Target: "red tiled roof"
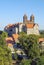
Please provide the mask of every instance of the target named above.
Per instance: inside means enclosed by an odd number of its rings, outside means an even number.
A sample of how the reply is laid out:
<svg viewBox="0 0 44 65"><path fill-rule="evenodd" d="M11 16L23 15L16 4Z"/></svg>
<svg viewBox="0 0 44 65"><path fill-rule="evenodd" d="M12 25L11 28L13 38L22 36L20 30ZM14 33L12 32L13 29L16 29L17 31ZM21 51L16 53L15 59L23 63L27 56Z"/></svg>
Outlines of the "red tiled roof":
<svg viewBox="0 0 44 65"><path fill-rule="evenodd" d="M14 40L18 39L19 35L17 34L13 34L12 36Z"/></svg>
<svg viewBox="0 0 44 65"><path fill-rule="evenodd" d="M16 24L9 24L4 28L9 28L14 26Z"/></svg>
<svg viewBox="0 0 44 65"><path fill-rule="evenodd" d="M29 28L33 28L34 26L34 24L32 23L26 24L26 27Z"/></svg>
<svg viewBox="0 0 44 65"><path fill-rule="evenodd" d="M7 39L6 37L6 41L13 41L13 38L12 37L8 37Z"/></svg>
<svg viewBox="0 0 44 65"><path fill-rule="evenodd" d="M39 38L39 42L44 41L44 38Z"/></svg>

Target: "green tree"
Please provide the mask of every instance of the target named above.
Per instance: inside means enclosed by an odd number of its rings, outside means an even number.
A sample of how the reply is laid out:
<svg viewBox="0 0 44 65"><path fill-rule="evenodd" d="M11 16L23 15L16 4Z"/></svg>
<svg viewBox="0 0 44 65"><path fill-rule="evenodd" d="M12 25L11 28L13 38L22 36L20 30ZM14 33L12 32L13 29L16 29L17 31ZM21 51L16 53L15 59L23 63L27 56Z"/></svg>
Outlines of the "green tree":
<svg viewBox="0 0 44 65"><path fill-rule="evenodd" d="M33 34L33 35L20 34L19 38L19 42L22 47L24 51L27 55L29 57L34 58L39 56L40 55L40 51L38 41L39 36Z"/></svg>
<svg viewBox="0 0 44 65"><path fill-rule="evenodd" d="M7 36L6 32L3 32L0 36L0 65L11 65L12 60L11 51L10 50L6 45L5 39Z"/></svg>
<svg viewBox="0 0 44 65"><path fill-rule="evenodd" d="M27 35L23 33L20 34L20 36L19 36L19 44L22 46L22 48L27 56L29 57L29 60L31 60L31 61L29 61L25 59L25 60L22 60L21 63L20 63L21 65L29 65L30 64L30 65L44 65L44 52L41 55L40 48L39 48L39 44L38 41L39 41L39 39L42 36L34 35L34 34L33 35ZM28 62L31 62L28 64ZM30 63L31 63L31 64Z"/></svg>
<svg viewBox="0 0 44 65"><path fill-rule="evenodd" d="M23 59L20 64L21 65L31 65L31 60L25 60Z"/></svg>

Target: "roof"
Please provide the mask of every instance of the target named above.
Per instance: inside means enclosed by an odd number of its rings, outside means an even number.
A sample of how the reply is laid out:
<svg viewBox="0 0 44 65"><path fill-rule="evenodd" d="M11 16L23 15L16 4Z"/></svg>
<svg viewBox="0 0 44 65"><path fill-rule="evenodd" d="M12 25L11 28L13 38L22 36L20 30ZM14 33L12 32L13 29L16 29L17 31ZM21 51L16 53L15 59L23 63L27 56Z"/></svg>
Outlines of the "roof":
<svg viewBox="0 0 44 65"><path fill-rule="evenodd" d="M39 42L44 42L44 38L39 38Z"/></svg>
<svg viewBox="0 0 44 65"><path fill-rule="evenodd" d="M22 23L18 23L14 24L8 24L7 27L6 25L4 29L7 29L15 26L19 24L24 24Z"/></svg>
<svg viewBox="0 0 44 65"><path fill-rule="evenodd" d="M30 17L34 18L32 17L34 17L33 13Z"/></svg>
<svg viewBox="0 0 44 65"><path fill-rule="evenodd" d="M13 46L13 44L9 43L8 46Z"/></svg>
<svg viewBox="0 0 44 65"><path fill-rule="evenodd" d="M8 24L5 28L5 29L15 26L15 24Z"/></svg>
<svg viewBox="0 0 44 65"><path fill-rule="evenodd" d="M12 37L8 37L7 39L6 37L6 41L13 41L13 38Z"/></svg>
<svg viewBox="0 0 44 65"><path fill-rule="evenodd" d="M26 27L29 28L33 28L34 26L34 24L32 23L26 24Z"/></svg>
<svg viewBox="0 0 44 65"><path fill-rule="evenodd" d="M19 35L17 34L12 34L12 36L14 40L18 39Z"/></svg>
<svg viewBox="0 0 44 65"><path fill-rule="evenodd" d="M27 15L25 13L23 17L27 18Z"/></svg>
<svg viewBox="0 0 44 65"><path fill-rule="evenodd" d="M9 27L13 26L15 24L8 24Z"/></svg>

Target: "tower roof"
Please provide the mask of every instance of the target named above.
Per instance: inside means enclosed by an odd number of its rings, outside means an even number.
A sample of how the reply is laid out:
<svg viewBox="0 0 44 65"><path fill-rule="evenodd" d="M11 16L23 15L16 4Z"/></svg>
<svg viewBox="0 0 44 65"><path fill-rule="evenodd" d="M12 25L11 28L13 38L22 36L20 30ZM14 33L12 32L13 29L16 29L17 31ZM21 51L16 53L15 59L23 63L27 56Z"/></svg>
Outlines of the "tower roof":
<svg viewBox="0 0 44 65"><path fill-rule="evenodd" d="M27 15L25 13L23 17L27 18Z"/></svg>
<svg viewBox="0 0 44 65"><path fill-rule="evenodd" d="M34 16L32 13L31 17L33 18Z"/></svg>

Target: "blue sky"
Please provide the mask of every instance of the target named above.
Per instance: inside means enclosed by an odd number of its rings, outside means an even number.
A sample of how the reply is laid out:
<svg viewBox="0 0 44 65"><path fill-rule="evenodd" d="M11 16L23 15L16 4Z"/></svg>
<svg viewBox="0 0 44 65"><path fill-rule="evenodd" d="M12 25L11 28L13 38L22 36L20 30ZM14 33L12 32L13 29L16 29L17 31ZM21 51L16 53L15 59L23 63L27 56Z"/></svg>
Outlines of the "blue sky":
<svg viewBox="0 0 44 65"><path fill-rule="evenodd" d="M34 14L35 18L35 23L38 23L39 25L39 29L44 29L44 0L0 0L0 30L3 30L5 26L11 23L13 23L22 22L23 20L23 15L26 14L27 14L28 18L29 19L30 19L30 15L33 14Z"/></svg>

